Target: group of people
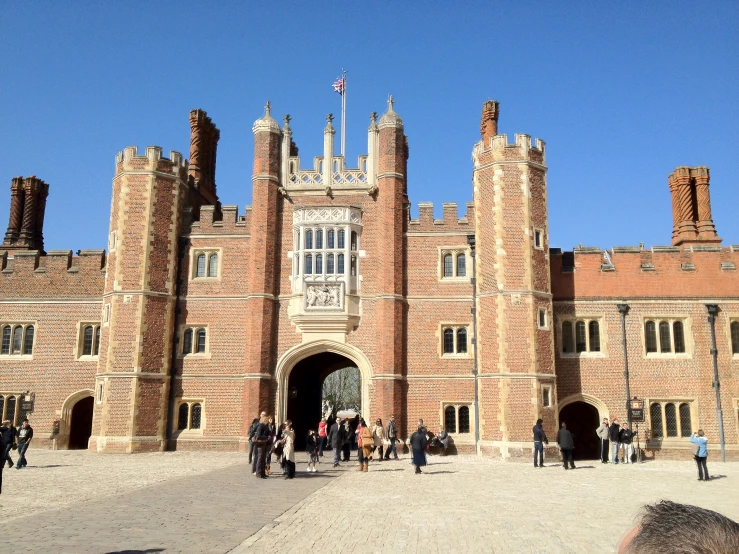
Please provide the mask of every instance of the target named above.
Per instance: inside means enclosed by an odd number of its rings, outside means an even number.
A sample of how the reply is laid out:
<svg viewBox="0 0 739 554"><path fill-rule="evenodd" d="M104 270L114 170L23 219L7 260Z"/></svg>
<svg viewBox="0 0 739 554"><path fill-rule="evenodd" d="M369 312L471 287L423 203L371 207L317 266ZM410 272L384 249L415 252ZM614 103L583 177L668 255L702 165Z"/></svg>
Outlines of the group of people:
<svg viewBox="0 0 739 554"><path fill-rule="evenodd" d="M2 473L6 463L10 469L15 466L18 471L27 466L26 453L33 437L33 431L28 419L24 419L20 428L16 428L9 419L5 419L0 427L0 494L2 491ZM17 450L18 454L18 461L14 464L11 455L12 450Z"/></svg>
<svg viewBox="0 0 739 554"><path fill-rule="evenodd" d="M602 424L596 429L596 433L600 440L600 458L602 463L623 464L633 464L636 458L633 445L637 432L632 431L626 422L622 423L616 418L609 424L608 418L604 418ZM693 445L693 455L698 468L698 481L706 481L710 479L706 464L708 440L702 428L691 435L690 440ZM575 469L573 454L575 446L575 437L567 428L566 423L562 422L557 434L557 443L561 451L564 469ZM544 446L549 444L543 428L543 419L538 419L532 430L534 443L534 467L543 467L543 456Z"/></svg>
<svg viewBox="0 0 739 554"><path fill-rule="evenodd" d="M324 417L316 429L309 429L305 441L305 449L308 456L307 472L316 472L325 447L329 446L333 453L333 468L339 467L342 462L349 462L353 444L357 447L359 465L357 471L369 472L369 460L398 460L397 444L399 440L398 429L392 414L387 425L378 417L371 427L358 415L355 428L350 419L337 417L330 427ZM292 421L288 420L281 426L276 426L274 418L263 412L253 420L248 432L249 440L249 462L252 468L252 474L259 478L268 478L271 472L271 458L275 455L280 462L282 472L286 479L294 478L296 472L295 459L295 434ZM409 440L409 445L412 452L412 461L418 475L426 464L426 451L430 445L428 432L422 420L419 420L418 427ZM451 437L442 430L433 440L445 452Z"/></svg>

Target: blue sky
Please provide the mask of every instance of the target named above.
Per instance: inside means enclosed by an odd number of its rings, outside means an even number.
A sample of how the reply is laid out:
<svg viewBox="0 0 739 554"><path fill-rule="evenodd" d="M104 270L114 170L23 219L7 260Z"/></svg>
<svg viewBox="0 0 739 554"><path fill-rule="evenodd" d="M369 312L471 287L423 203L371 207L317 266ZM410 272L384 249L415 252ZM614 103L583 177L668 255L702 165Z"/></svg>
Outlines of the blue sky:
<svg viewBox="0 0 739 554"><path fill-rule="evenodd" d="M34 174L51 184L45 227L46 249L105 248L115 153L129 145L155 145L189 154L189 109L204 108L221 129L217 168L218 193L223 204L238 204L241 212L251 200L252 126L269 98L276 119L289 112L304 168L322 151L322 132L327 112L340 112L340 98L330 86L343 68L348 70L347 158L351 167L365 151L369 112L385 110L387 94L392 93L410 141L409 192L415 218L419 201L433 201L439 218L442 202L458 202L461 215L471 196L471 149L479 137L480 106L486 99L501 102L500 133L527 133L547 141L550 243L554 247L670 244L672 219L667 177L678 165L709 165L714 221L725 244L739 244L739 155L739 2L621 2L608 6L595 2L215 2L76 2L2 2L0 13L0 226L7 228L10 178Z"/></svg>

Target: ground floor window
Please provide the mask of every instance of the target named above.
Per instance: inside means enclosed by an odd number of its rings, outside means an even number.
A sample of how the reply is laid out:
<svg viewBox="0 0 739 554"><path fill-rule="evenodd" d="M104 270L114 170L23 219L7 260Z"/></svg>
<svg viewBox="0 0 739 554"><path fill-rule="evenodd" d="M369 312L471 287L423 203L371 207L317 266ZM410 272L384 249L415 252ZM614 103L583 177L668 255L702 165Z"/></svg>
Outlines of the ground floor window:
<svg viewBox="0 0 739 554"><path fill-rule="evenodd" d="M449 433L454 433L463 434L470 433L470 423L471 419L470 414L470 410L471 406L468 404L445 404L443 412L443 428Z"/></svg>
<svg viewBox="0 0 739 554"><path fill-rule="evenodd" d="M692 409L690 401L664 401L660 402L652 402L649 409L651 424L651 435L653 439L672 438L687 438L691 436L692 432Z"/></svg>
<svg viewBox="0 0 739 554"><path fill-rule="evenodd" d="M178 413L178 424L177 428L179 431L194 430L201 430L203 412L202 407L202 403L198 401L183 401L179 404Z"/></svg>

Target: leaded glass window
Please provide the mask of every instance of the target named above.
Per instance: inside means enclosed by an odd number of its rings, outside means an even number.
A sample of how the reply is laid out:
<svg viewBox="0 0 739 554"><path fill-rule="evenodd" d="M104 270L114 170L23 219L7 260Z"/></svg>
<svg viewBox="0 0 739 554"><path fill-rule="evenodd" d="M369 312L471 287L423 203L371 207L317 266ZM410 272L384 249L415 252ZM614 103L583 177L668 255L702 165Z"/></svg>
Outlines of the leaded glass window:
<svg viewBox="0 0 739 554"><path fill-rule="evenodd" d="M465 406L459 408L458 418L459 420L459 433L470 433L470 426L469 407Z"/></svg>
<svg viewBox="0 0 739 554"><path fill-rule="evenodd" d="M217 277L218 273L218 255L214 253L210 255L209 259L208 276L211 277Z"/></svg>
<svg viewBox="0 0 739 554"><path fill-rule="evenodd" d="M334 274L334 254L328 254L327 257L327 266L326 273L329 274Z"/></svg>
<svg viewBox="0 0 739 554"><path fill-rule="evenodd" d="M94 336L94 328L91 326L86 326L84 330L83 343L82 355L87 356L92 355L93 344Z"/></svg>
<svg viewBox="0 0 739 554"><path fill-rule="evenodd" d="M690 406L686 403L682 403L679 407L681 437L685 438L689 438L692 433L691 415Z"/></svg>
<svg viewBox="0 0 739 554"><path fill-rule="evenodd" d="M344 254L338 254L337 259L337 274L342 275L340 274L344 274L345 270L344 258Z"/></svg>
<svg viewBox="0 0 739 554"><path fill-rule="evenodd" d="M681 321L675 321L673 324L673 330L674 348L675 353L685 353L685 342L683 324Z"/></svg>
<svg viewBox="0 0 739 554"><path fill-rule="evenodd" d="M189 416L189 407L187 403L183 403L179 406L178 415L178 430L185 430L188 428Z"/></svg>
<svg viewBox="0 0 739 554"><path fill-rule="evenodd" d="M351 250L355 252L358 248L358 236L356 232L352 230L351 235Z"/></svg>
<svg viewBox="0 0 739 554"><path fill-rule="evenodd" d="M467 332L465 328L461 328L457 330L457 353L467 353Z"/></svg>
<svg viewBox="0 0 739 554"><path fill-rule="evenodd" d="M323 247L323 232L320 228L315 231L315 244L316 242L315 248L318 249L322 249Z"/></svg>
<svg viewBox="0 0 739 554"><path fill-rule="evenodd" d="M323 273L323 259L321 254L317 254L315 258L315 273L319 275Z"/></svg>
<svg viewBox="0 0 739 554"><path fill-rule="evenodd" d="M584 321L577 321L575 327L575 347L577 353L583 352L587 350L586 327Z"/></svg>
<svg viewBox="0 0 739 554"><path fill-rule="evenodd" d="M0 352L4 355L10 354L11 334L12 331L10 326L4 326L2 332L2 343Z"/></svg>
<svg viewBox="0 0 739 554"><path fill-rule="evenodd" d="M22 346L23 330L22 326L16 326L13 331L13 343L12 354L20 354Z"/></svg>
<svg viewBox="0 0 739 554"><path fill-rule="evenodd" d="M93 351L93 355L98 355L99 353L100 342L101 328L97 326L95 333L95 337Z"/></svg>
<svg viewBox="0 0 739 554"><path fill-rule="evenodd" d="M328 230L327 233L327 248L332 249L334 248L335 238L335 231L333 230Z"/></svg>
<svg viewBox="0 0 739 554"><path fill-rule="evenodd" d="M600 352L600 342L599 325L598 321L590 321L588 325L589 326L589 330L590 352Z"/></svg>
<svg viewBox="0 0 739 554"><path fill-rule="evenodd" d="M197 338L196 353L204 353L206 350L206 330L201 328L197 332Z"/></svg>
<svg viewBox="0 0 739 554"><path fill-rule="evenodd" d="M351 266L350 271L351 269L350 275L352 276L356 276L357 274L357 260L356 256L351 256Z"/></svg>
<svg viewBox="0 0 739 554"><path fill-rule="evenodd" d="M16 415L15 413L16 409L16 396L11 396L7 398L6 407L5 419L10 420L12 424L16 425L16 419L15 421Z"/></svg>
<svg viewBox="0 0 739 554"><path fill-rule="evenodd" d="M312 274L313 272L313 264L312 255L310 254L306 254L304 260L305 258L304 269L304 274Z"/></svg>
<svg viewBox="0 0 739 554"><path fill-rule="evenodd" d="M345 248L345 231L340 229L337 233L337 249L341 249Z"/></svg>
<svg viewBox="0 0 739 554"><path fill-rule="evenodd" d="M201 425L201 414L202 408L200 403L194 403L191 408L191 424L190 429L200 429Z"/></svg>
<svg viewBox="0 0 739 554"><path fill-rule="evenodd" d="M657 353L657 348L656 327L654 321L647 321L645 324L645 337L646 349L647 353Z"/></svg>
<svg viewBox="0 0 739 554"><path fill-rule="evenodd" d="M305 249L312 249L313 247L313 235L312 230L306 230L305 233Z"/></svg>
<svg viewBox="0 0 739 554"><path fill-rule="evenodd" d="M563 353L574 353L573 340L573 326L571 321L564 321L562 324L562 347Z"/></svg>
<svg viewBox="0 0 739 554"><path fill-rule="evenodd" d="M732 350L732 354L736 355L739 354L739 321L733 321L730 326L731 336Z"/></svg>
<svg viewBox="0 0 739 554"><path fill-rule="evenodd" d="M183 337L183 345L182 350L183 354L188 354L192 352L192 347L193 329L185 329Z"/></svg>
<svg viewBox="0 0 739 554"><path fill-rule="evenodd" d="M196 277L206 277L206 256L204 253L197 256L197 262Z"/></svg>
<svg viewBox="0 0 739 554"><path fill-rule="evenodd" d="M448 433L456 433L456 410L454 406L447 406L444 411L445 429Z"/></svg>
<svg viewBox="0 0 739 554"><path fill-rule="evenodd" d="M443 270L444 277L453 277L453 256L450 254L445 254L443 258L444 269Z"/></svg>
<svg viewBox="0 0 739 554"><path fill-rule="evenodd" d="M466 276L466 256L463 254L459 254L457 257L457 276L462 277Z"/></svg>
<svg viewBox="0 0 739 554"><path fill-rule="evenodd" d="M454 329L445 329L443 334L444 342L443 346L443 350L445 354L454 354Z"/></svg>
<svg viewBox="0 0 739 554"><path fill-rule="evenodd" d="M665 405L665 416L667 437L678 437L678 429L677 414L675 404L669 403Z"/></svg>
<svg viewBox="0 0 739 554"><path fill-rule="evenodd" d="M33 325L26 326L23 348L23 354L28 355L32 354L33 347L33 343L35 330Z"/></svg>
<svg viewBox="0 0 739 554"><path fill-rule="evenodd" d="M670 326L668 322L662 321L659 325L660 351L662 353L668 353L672 351L671 347L670 334Z"/></svg>
<svg viewBox="0 0 739 554"><path fill-rule="evenodd" d="M655 438L662 438L663 436L662 409L660 403L654 403L650 405L650 415L652 426L652 436Z"/></svg>

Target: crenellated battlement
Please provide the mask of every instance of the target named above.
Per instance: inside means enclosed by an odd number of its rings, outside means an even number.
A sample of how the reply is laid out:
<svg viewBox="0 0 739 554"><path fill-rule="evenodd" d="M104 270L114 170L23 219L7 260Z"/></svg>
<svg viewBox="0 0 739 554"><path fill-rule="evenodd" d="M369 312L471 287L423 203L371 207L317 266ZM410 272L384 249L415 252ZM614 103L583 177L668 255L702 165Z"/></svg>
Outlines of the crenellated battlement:
<svg viewBox="0 0 739 554"><path fill-rule="evenodd" d="M139 155L137 146L130 146L121 151L116 154L116 175L125 172L148 171L154 171L158 173L165 173L172 174L186 181L188 166L188 162L183 158L182 154L176 151L171 151L168 158L162 156L162 148L158 146L147 146L144 155Z"/></svg>
<svg viewBox="0 0 739 554"><path fill-rule="evenodd" d="M71 250L52 250L43 255L37 249L28 251L0 251L0 297L11 298L40 298L47 297L62 298L101 297L103 292L106 264L106 254L104 250L81 250L74 256Z"/></svg>
<svg viewBox="0 0 739 554"><path fill-rule="evenodd" d="M559 249L550 249L550 262L553 292L556 298L603 297L625 298L644 297L697 297L718 298L736 295L739 290L739 245L724 247L716 245L694 245L689 247L665 246L654 246L650 249L645 249L641 246L618 246L604 251L597 247L578 247L569 252L563 252Z"/></svg>
<svg viewBox="0 0 739 554"><path fill-rule="evenodd" d="M200 217L199 221L193 221L190 226L190 234L197 234L203 233L210 234L231 234L248 235L249 231L251 211L251 206L247 206L244 215L239 215L237 205L223 205L218 213L215 206L206 205L200 208Z"/></svg>
<svg viewBox="0 0 739 554"><path fill-rule="evenodd" d="M429 202L422 202L418 204L419 208L419 219L409 219L409 231L442 231L446 232L456 229L463 230L465 233L474 232L474 203L469 201L466 205L467 210L463 218L459 218L457 203L451 202L442 204L442 218L438 219L434 217L434 204Z"/></svg>
<svg viewBox="0 0 739 554"><path fill-rule="evenodd" d="M536 137L533 142L530 135L516 133L514 137L514 143L509 143L508 134L500 134L490 137L485 137L475 145L473 155L481 164L493 162L510 161L527 161L542 165L546 164L546 142Z"/></svg>

